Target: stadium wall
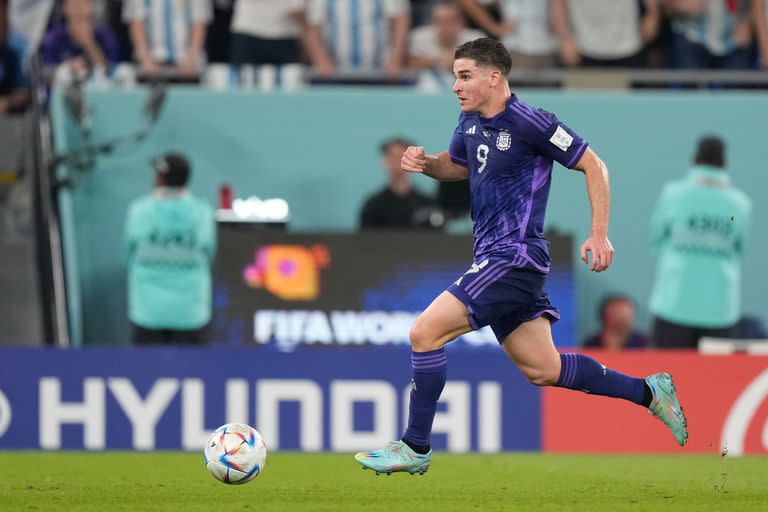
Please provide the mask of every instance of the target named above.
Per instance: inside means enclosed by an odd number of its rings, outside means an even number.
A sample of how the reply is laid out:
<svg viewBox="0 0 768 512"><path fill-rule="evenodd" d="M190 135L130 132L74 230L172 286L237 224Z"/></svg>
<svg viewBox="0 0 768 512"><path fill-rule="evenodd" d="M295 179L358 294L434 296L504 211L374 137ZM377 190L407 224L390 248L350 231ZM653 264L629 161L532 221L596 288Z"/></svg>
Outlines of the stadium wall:
<svg viewBox="0 0 768 512"><path fill-rule="evenodd" d="M148 191L153 180L147 161L155 154L175 148L189 154L196 167L191 189L216 204L219 184L231 183L237 196L284 197L292 206L292 230L355 230L359 209L365 197L384 183L377 145L393 133L410 137L432 153L446 148L457 119L455 99L448 95L433 95L406 90L334 89L295 93L214 92L182 87L171 89L167 106L148 140L138 147L127 147L99 159L95 172L81 174L75 188L62 190L60 198L70 298L72 337L75 343L124 343L128 338L121 231L128 201ZM637 93L619 92L523 92L522 99L556 112L560 118L589 140L611 169L612 203L611 239L618 252L612 270L596 276L573 253L578 309L578 336L584 336L596 327L595 308L604 292L626 292L638 300L640 326L648 325L647 305L655 260L647 242L647 223L663 182L682 176L688 167L696 138L705 133L717 132L727 139L729 164L735 183L757 200L759 191L768 190L763 145L768 99L756 93L700 92ZM139 125L145 91L87 90L94 139L102 140L129 132ZM589 207L582 175L556 168L547 220L548 226L573 235L577 244L589 234ZM768 251L768 238L754 236L748 245L744 281L744 311L768 319L768 310L763 292L767 284L760 256ZM69 150L81 141L64 105L61 91L54 91L52 106L57 149ZM755 201L753 234L768 231L768 217ZM429 189L435 186L427 178L417 177L417 186Z"/></svg>
<svg viewBox="0 0 768 512"><path fill-rule="evenodd" d="M269 349L145 349L91 348L76 350L1 348L3 368L0 372L0 449L87 450L201 450L209 433L223 423L238 421L254 425L263 435L270 450L332 451L349 452L379 446L400 436L408 417L409 350L400 348L313 348L300 348L291 354ZM434 425L433 446L440 451L493 453L498 451L719 453L725 449L729 455L768 453L768 358L763 356L706 356L684 352L646 353L589 353L609 365L628 373L644 374L664 369L675 373L678 392L689 420L690 442L684 449L678 447L668 429L645 411L631 403L554 388L540 389L529 384L499 350L476 350L448 347L449 373Z"/></svg>

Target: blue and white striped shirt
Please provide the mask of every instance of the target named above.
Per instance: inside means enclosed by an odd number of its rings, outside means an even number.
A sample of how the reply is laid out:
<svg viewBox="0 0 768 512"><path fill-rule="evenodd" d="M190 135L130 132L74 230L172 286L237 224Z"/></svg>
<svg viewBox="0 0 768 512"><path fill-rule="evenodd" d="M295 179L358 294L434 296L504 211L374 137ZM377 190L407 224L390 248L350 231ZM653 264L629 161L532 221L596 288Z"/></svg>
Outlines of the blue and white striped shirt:
<svg viewBox="0 0 768 512"><path fill-rule="evenodd" d="M358 70L376 70L382 67L388 55L391 43L390 32L390 25L392 18L410 13L409 3L405 0L308 0L308 18L310 24L323 26L324 36L328 51L337 66L343 71Z"/></svg>
<svg viewBox="0 0 768 512"><path fill-rule="evenodd" d="M723 0L705 0L705 10L697 15L679 15L672 20L672 30L690 41L704 46L714 55L721 56L730 53L735 47L733 36L734 29L738 21L746 17L749 11L749 0L734 0L730 2ZM735 4L733 8L728 7L731 3Z"/></svg>
<svg viewBox="0 0 768 512"><path fill-rule="evenodd" d="M149 51L154 59L161 62L180 62L185 58L191 35L191 28L193 23L210 21L212 17L211 0L124 0L123 9L123 18L124 22L145 21Z"/></svg>

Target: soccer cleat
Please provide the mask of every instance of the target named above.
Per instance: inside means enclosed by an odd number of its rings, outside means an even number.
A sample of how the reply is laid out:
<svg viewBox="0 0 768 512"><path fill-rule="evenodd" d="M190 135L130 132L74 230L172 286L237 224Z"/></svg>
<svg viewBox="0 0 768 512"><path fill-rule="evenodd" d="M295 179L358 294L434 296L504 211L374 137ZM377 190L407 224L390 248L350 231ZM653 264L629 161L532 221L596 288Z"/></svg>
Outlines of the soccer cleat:
<svg viewBox="0 0 768 512"><path fill-rule="evenodd" d="M653 394L653 399L649 408L650 413L660 419L663 423L669 427L678 443L681 447L685 445L688 439L687 426L687 421L682 408L679 403L676 394L675 386L672 377L669 373L664 372L648 376L645 380Z"/></svg>
<svg viewBox="0 0 768 512"><path fill-rule="evenodd" d="M413 475L417 473L423 475L428 469L431 462L432 451L431 450L426 454L418 454L402 441L389 442L386 447L381 449L369 452L360 452L355 455L355 460L362 465L362 469L371 469L378 475L382 473L389 475L394 472L407 472Z"/></svg>

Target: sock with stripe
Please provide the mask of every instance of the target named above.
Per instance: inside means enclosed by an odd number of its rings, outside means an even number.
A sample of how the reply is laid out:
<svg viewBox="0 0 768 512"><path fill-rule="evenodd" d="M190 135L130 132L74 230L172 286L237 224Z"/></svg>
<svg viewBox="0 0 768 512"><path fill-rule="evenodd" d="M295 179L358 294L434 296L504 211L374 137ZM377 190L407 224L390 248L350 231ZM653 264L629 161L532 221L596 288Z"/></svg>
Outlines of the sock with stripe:
<svg viewBox="0 0 768 512"><path fill-rule="evenodd" d="M561 362L561 374L555 386L581 391L592 394L624 399L646 407L650 406L652 394L644 379L626 375L608 368L592 358L580 354L566 353L560 354Z"/></svg>
<svg viewBox="0 0 768 512"><path fill-rule="evenodd" d="M418 453L427 453L430 448L430 437L438 400L445 385L447 373L447 359L443 348L427 352L412 352L412 375L408 427L401 440Z"/></svg>

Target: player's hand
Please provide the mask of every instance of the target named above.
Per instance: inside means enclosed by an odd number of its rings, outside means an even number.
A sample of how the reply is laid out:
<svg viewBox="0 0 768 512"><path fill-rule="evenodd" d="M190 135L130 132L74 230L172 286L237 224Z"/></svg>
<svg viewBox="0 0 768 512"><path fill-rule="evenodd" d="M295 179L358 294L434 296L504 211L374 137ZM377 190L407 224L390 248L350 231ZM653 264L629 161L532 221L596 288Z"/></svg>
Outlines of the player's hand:
<svg viewBox="0 0 768 512"><path fill-rule="evenodd" d="M315 63L314 70L317 75L324 78L328 78L333 76L337 72L334 63L328 58L324 58Z"/></svg>
<svg viewBox="0 0 768 512"><path fill-rule="evenodd" d="M741 47L745 47L750 45L752 41L752 26L749 20L744 20L737 22L732 33L732 38L735 45Z"/></svg>
<svg viewBox="0 0 768 512"><path fill-rule="evenodd" d="M384 70L387 76L391 78L395 79L399 78L402 72L402 66L399 59L392 57L386 62L384 66Z"/></svg>
<svg viewBox="0 0 768 512"><path fill-rule="evenodd" d="M598 236L592 235L581 245L581 257L584 262L591 266L591 271L600 272L605 270L611 265L615 252L607 236ZM589 260L589 253L593 254L591 264Z"/></svg>
<svg viewBox="0 0 768 512"><path fill-rule="evenodd" d="M177 66L176 71L179 76L184 77L193 77L197 75L199 71L198 62L199 62L198 57L191 54L186 58Z"/></svg>
<svg viewBox="0 0 768 512"><path fill-rule="evenodd" d="M140 60L140 69L142 73L148 76L153 76L158 75L162 72L162 67L151 57L147 56L146 58Z"/></svg>
<svg viewBox="0 0 768 512"><path fill-rule="evenodd" d="M581 61L581 56L577 44L571 39L564 39L560 45L560 58L563 64L568 67L573 67L578 65Z"/></svg>
<svg viewBox="0 0 768 512"><path fill-rule="evenodd" d="M424 172L427 163L424 147L419 147L409 146L403 154L401 161L401 168L406 171L419 173Z"/></svg>

